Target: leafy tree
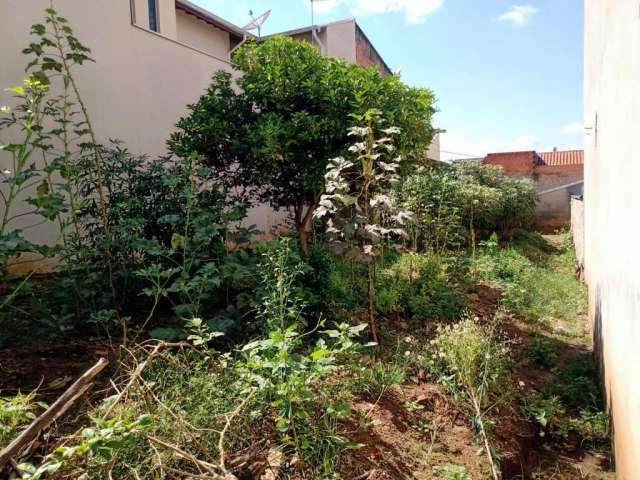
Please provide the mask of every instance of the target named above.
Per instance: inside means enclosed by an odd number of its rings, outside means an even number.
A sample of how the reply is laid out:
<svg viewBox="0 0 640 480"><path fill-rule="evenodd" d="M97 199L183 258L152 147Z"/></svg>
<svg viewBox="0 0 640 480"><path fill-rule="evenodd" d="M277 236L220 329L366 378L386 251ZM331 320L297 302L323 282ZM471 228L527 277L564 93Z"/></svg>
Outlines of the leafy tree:
<svg viewBox="0 0 640 480"><path fill-rule="evenodd" d="M410 212L400 211L389 194L392 186L399 181L400 158L393 143L393 137L401 133L397 127L380 128L382 121L379 110L371 110L357 118L363 125L351 128L349 134L358 140L349 148L354 161L339 157L331 160L327 167L326 180L326 194L322 195L320 205L314 214L318 219L328 215L327 232L334 237L334 241L346 258L358 260L365 264L367 273L368 321L371 329L373 340L377 342L377 331L374 318L374 280L372 264L374 257L381 254L382 243L387 238L407 236L402 226L413 218Z"/></svg>
<svg viewBox="0 0 640 480"><path fill-rule="evenodd" d="M216 73L211 86L196 104L190 106L191 113L177 123L178 131L171 136L168 143L171 150L182 157L197 152L231 184L243 188L257 201L291 212L302 250L306 253L310 228L324 188L324 173L329 159L346 154L349 145L348 130L352 114L362 114L372 108L383 110L389 121L403 130L397 144L407 160L406 171L410 171L411 165L422 159L435 133L430 121L435 111L433 93L428 90L407 87L397 76L384 77L376 68L364 69L341 60L326 58L313 45L286 37L276 37L263 43L249 43L235 53L234 60L240 78L236 81L228 74Z"/></svg>

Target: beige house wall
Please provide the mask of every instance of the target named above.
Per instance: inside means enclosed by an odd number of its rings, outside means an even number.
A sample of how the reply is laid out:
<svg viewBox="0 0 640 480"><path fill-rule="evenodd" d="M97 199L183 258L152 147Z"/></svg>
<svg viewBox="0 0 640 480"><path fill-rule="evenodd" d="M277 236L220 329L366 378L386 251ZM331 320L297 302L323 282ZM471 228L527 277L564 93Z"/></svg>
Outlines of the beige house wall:
<svg viewBox="0 0 640 480"><path fill-rule="evenodd" d="M326 39L323 40L327 49L326 54L331 57L340 58L352 63L356 63L356 24L354 19L346 21L331 24L326 27Z"/></svg>
<svg viewBox="0 0 640 480"><path fill-rule="evenodd" d="M180 42L193 46L203 51L219 58L230 59L230 42L229 33L216 28L192 15L190 15L181 10L175 11L177 38Z"/></svg>
<svg viewBox="0 0 640 480"><path fill-rule="evenodd" d="M640 237L640 198L638 188L640 181L640 155L637 141L640 130L640 96L637 89L640 84L640 7L638 0L585 0L585 67L584 74L585 96L584 110L585 134L585 271L590 293L590 310L596 344L604 369L604 379L609 407L612 414L618 480L640 480L640 249L637 242Z"/></svg>
<svg viewBox="0 0 640 480"><path fill-rule="evenodd" d="M169 37L132 25L130 0L56 0L56 7L60 14L68 18L79 39L92 49L92 55L97 62L78 67L76 78L87 105L99 140L106 143L111 139L121 139L130 151L153 156L165 153L165 143L179 117L187 112L186 105L195 101L207 87L214 72L221 69L231 71L231 65L223 59L214 57ZM0 18L0 87L4 88L21 84L25 74L25 67L29 60L19 52L32 41L29 33L31 24L43 21L44 11L49 5L49 0L2 0L2 14ZM54 241L57 230L52 223L28 230L26 237L39 242ZM161 31L171 31L170 0L160 0ZM12 105L12 97L0 90L0 105ZM0 165L5 166L10 159L8 153L0 152ZM6 132L1 132L2 142L16 140L6 137ZM141 12L137 6L136 19L140 22ZM252 223L261 223L257 217ZM214 35L213 40L220 39Z"/></svg>

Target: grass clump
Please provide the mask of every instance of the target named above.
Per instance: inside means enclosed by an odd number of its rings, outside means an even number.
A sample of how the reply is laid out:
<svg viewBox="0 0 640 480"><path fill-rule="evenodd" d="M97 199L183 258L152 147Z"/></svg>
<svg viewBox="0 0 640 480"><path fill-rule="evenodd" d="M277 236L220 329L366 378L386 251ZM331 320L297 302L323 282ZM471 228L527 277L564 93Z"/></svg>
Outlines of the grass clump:
<svg viewBox="0 0 640 480"><path fill-rule="evenodd" d="M498 282L504 286L503 303L510 311L527 318L549 329L557 318L567 322L574 333L580 321L586 314L586 288L575 277L573 269L572 254L567 246L563 245L558 255L550 255L549 245L546 249L540 246L540 239L534 235L523 236L512 246L504 248L499 247L495 236L483 243L478 261L478 267L486 280Z"/></svg>
<svg viewBox="0 0 640 480"><path fill-rule="evenodd" d="M374 401L378 400L386 393L393 389L394 387L403 383L406 377L406 366L398 362L394 362L388 363L380 361L371 366L366 366L357 368L355 377L352 381L351 387L353 392Z"/></svg>
<svg viewBox="0 0 640 480"><path fill-rule="evenodd" d="M456 324L439 328L437 337L431 341L432 352L429 364L431 371L438 379L469 411L472 415L473 423L484 446L491 468L493 478L497 480L499 476L499 468L489 440L490 435L489 428L491 422L487 415L500 406L508 399L510 391L510 365L508 359L508 349L495 339L493 328L485 328L472 319L466 319Z"/></svg>

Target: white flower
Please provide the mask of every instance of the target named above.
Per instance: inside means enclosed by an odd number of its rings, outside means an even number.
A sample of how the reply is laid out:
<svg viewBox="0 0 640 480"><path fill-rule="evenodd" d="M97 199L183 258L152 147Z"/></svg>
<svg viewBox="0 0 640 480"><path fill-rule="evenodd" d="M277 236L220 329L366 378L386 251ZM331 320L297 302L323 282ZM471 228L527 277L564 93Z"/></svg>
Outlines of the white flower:
<svg viewBox="0 0 640 480"><path fill-rule="evenodd" d="M410 356L411 352L407 350L407 351L404 352L404 356L406 357Z"/></svg>

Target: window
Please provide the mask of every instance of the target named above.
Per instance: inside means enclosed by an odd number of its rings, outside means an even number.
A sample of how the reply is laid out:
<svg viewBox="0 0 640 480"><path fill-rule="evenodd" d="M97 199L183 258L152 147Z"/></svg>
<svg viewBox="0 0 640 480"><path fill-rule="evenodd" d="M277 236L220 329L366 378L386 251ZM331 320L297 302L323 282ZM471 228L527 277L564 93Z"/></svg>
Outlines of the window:
<svg viewBox="0 0 640 480"><path fill-rule="evenodd" d="M159 31L158 18L158 9L157 0L148 0L149 14L149 29L152 31L157 32Z"/></svg>

